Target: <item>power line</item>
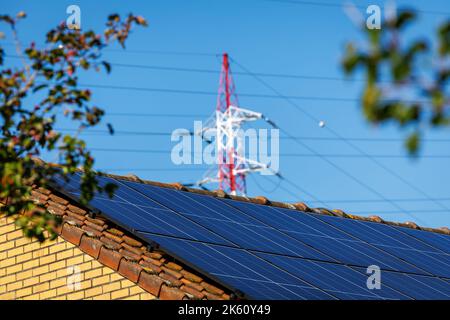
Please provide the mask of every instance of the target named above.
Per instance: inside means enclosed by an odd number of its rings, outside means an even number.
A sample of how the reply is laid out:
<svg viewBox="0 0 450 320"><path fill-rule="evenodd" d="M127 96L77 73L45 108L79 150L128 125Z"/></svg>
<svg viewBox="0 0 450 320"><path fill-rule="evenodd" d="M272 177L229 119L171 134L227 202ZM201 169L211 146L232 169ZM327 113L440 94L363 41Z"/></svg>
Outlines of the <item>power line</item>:
<svg viewBox="0 0 450 320"><path fill-rule="evenodd" d="M367 142L403 142L404 138L397 138L393 137L385 138L376 138L354 137L345 137L341 138L331 137L301 136L281 136L280 139L285 140L292 140L296 139L308 141L344 141ZM134 113L130 114L124 113L112 113L106 112L105 116L111 115L115 116L148 117L170 117L193 118L206 118L208 115L194 115L182 114L178 115L174 114L148 114ZM169 136L173 133L167 132L135 131L114 130L114 135L134 135L138 136L140 135ZM102 134L110 136L111 135L108 130L86 129L83 134L91 133ZM444 138L428 138L420 140L424 142L450 142L450 139ZM73 132L78 131L75 129L61 128L55 130L62 131Z"/></svg>
<svg viewBox="0 0 450 320"><path fill-rule="evenodd" d="M311 153L283 153L279 154L271 154L271 156L293 157L304 158L316 157L323 158L361 158L365 159L368 157L366 155L356 154L333 154ZM171 150L153 149L144 149L122 148L96 148L89 148L93 151L106 152L114 152L143 153L164 154L168 154L172 152ZM401 155L396 155L382 154L376 155L370 155L370 157L377 158L399 158L397 159L409 158L409 156ZM423 155L422 158L437 159L449 159L450 155ZM192 154L202 154L202 152L192 152Z"/></svg>
<svg viewBox="0 0 450 320"><path fill-rule="evenodd" d="M163 88L141 87L129 86L107 85L93 84L81 83L79 84L81 87L92 88L106 89L121 90L140 91L149 92L157 92L177 94L207 95L212 96L216 96L217 92L197 90L173 89ZM303 100L335 101L344 102L355 102L360 100L355 98L335 97L304 96L286 96L290 99ZM239 93L239 96L245 97L256 98L261 98L280 99L280 97L275 95L260 94L254 93ZM414 100L413 102L419 102L421 101Z"/></svg>
<svg viewBox="0 0 450 320"><path fill-rule="evenodd" d="M158 172L163 171L168 172L175 172L196 171L204 171L204 168L189 168L183 167L185 168L103 168L97 169L95 170L106 172Z"/></svg>
<svg viewBox="0 0 450 320"><path fill-rule="evenodd" d="M404 211L404 209L394 202L388 200L384 195L368 185L346 170L342 168L332 161L325 157L321 156L316 151L300 140L294 138L294 141L311 152L317 155L326 162L330 165L355 182L372 193L376 195L380 198L390 203L399 210ZM255 79L273 92L278 96L282 98L297 110L304 114L309 118L318 124L319 119L317 119L311 114L300 107L290 98L282 94L276 89L260 78L256 76L254 76ZM242 69L247 72L251 73L249 70L233 59L234 63L235 63ZM341 137L338 133L328 127L325 127L336 136ZM293 137L290 133L281 128L280 127L280 131L284 132L285 135ZM410 212L410 216L414 218L419 222L422 220L411 213ZM346 142L354 148L360 153L362 153L362 151L350 143ZM428 194L426 198L429 198ZM368 155L365 156L369 157Z"/></svg>
<svg viewBox="0 0 450 320"><path fill-rule="evenodd" d="M327 7L342 8L343 6L342 4L332 3L326 2L314 1L288 0L262 0L266 2L282 3L300 5L305 5L316 6ZM445 12L429 10L415 9L411 9L411 11L418 13L428 14L435 15L450 15L450 13L449 12ZM353 5L357 8L361 9L365 11L367 8L367 6L359 5Z"/></svg>
<svg viewBox="0 0 450 320"><path fill-rule="evenodd" d="M114 67L132 68L143 69L147 69L163 71L186 72L196 73L213 74L218 74L219 71L210 69L192 68L181 67L163 66L152 65L134 64L122 63L110 62L110 65ZM263 77L291 79L319 80L334 81L355 82L361 82L365 79L355 78L338 77L328 76L300 75L297 74L269 73L256 73L254 74ZM251 76L251 74L244 72L233 72L234 75ZM14 58L21 58L17 55L6 54L5 57ZM380 80L379 83L393 83L392 81Z"/></svg>
<svg viewBox="0 0 450 320"><path fill-rule="evenodd" d="M106 52L119 53L144 54L168 55L183 56L201 56L206 57L204 56L215 57L221 54L216 53L200 52L187 51L165 50L160 50L126 49L115 49L107 48L102 50ZM0 41L0 45L5 46L15 46L15 43L10 41ZM32 42L30 41L23 41L26 42Z"/></svg>
<svg viewBox="0 0 450 320"><path fill-rule="evenodd" d="M211 96L215 96L218 94L216 92L197 90L172 89L164 88L140 87L110 85L88 84L84 83L80 83L79 86L89 88L109 89L118 90L144 91L151 92L157 92L177 94L207 95ZM263 94L251 93L239 93L239 96L243 97L256 98L281 99L287 98L293 100L308 100L327 101L350 102L356 102L360 100L356 98L338 97L305 96L297 96L293 95L289 96L283 96ZM422 100L401 100L409 103L427 103L430 101Z"/></svg>
<svg viewBox="0 0 450 320"><path fill-rule="evenodd" d="M173 118L205 118L209 116L210 115L202 114L177 114L155 113L124 113L110 112L106 112L105 115L108 116L130 117L152 117Z"/></svg>
<svg viewBox="0 0 450 320"><path fill-rule="evenodd" d="M414 214L425 213L447 213L450 211L443 209L437 209L435 210L429 209L425 210L419 210L415 211L407 210L399 210L379 211L375 211L377 210L371 211L353 211L350 213L358 215L373 214L381 215L386 214L401 214L401 213L405 214L410 215L414 212Z"/></svg>
<svg viewBox="0 0 450 320"><path fill-rule="evenodd" d="M442 198L392 198L388 199L391 201L398 202L422 202L443 201L450 201L450 198L444 198L446 197ZM323 200L329 203L381 203L385 202L384 200L380 199L350 199L344 200L340 199L337 199L333 200ZM312 202L316 202L314 201L309 201Z"/></svg>
<svg viewBox="0 0 450 320"><path fill-rule="evenodd" d="M179 67L157 66L153 65L131 64L119 63L111 62L111 65L117 67L129 68L146 69L158 70L165 71L188 72L197 73L216 74L220 71L209 69L191 68ZM351 82L356 81L360 82L365 80L364 79L354 78L337 77L327 76L321 76L305 75L278 73L256 73L258 76L265 77L292 79L322 80L335 81L340 81ZM233 72L234 75L251 76L248 72Z"/></svg>

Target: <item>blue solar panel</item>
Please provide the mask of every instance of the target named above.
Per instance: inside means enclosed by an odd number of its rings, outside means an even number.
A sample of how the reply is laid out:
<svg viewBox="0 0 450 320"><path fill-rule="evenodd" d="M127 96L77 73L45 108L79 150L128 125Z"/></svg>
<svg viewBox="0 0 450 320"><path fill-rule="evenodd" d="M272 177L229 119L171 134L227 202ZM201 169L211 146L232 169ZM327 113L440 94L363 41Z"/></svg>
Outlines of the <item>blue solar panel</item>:
<svg viewBox="0 0 450 320"><path fill-rule="evenodd" d="M134 188L149 197L191 219L243 248L283 254L309 258L333 261L333 259L279 231L272 227L244 214L231 207L224 207L223 203L212 197L168 189L164 189L149 185L140 184L132 182L126 182L127 185Z"/></svg>
<svg viewBox="0 0 450 320"><path fill-rule="evenodd" d="M394 227L380 223L370 222L365 222L349 219L329 216L317 215L318 218L358 238L377 245L395 247L409 249L413 248L417 250L428 252L439 252L437 249L427 244L401 232Z"/></svg>
<svg viewBox="0 0 450 320"><path fill-rule="evenodd" d="M398 229L416 238L421 240L426 243L450 255L450 235L439 234L434 232L422 231L408 228L400 227Z"/></svg>
<svg viewBox="0 0 450 320"><path fill-rule="evenodd" d="M329 263L309 261L301 258L293 258L276 255L258 253L257 255L266 260L271 262L292 274L321 289L341 299L395 299L400 300L409 299L408 297L386 286L379 290L371 290L367 288L367 276L348 267L343 265Z"/></svg>
<svg viewBox="0 0 450 320"><path fill-rule="evenodd" d="M105 194L96 194L89 206L99 210L109 219L145 240L158 243L163 250L231 289L236 289L245 293L248 297L262 299L450 299L450 256L449 251L450 237L438 234L380 224L306 213L297 211L214 197L144 184L103 177L99 177L100 184L115 183L120 186L111 200ZM378 265L381 269L381 290L369 290L366 285L367 275L365 271L368 265ZM59 177L54 180L62 190L73 197L79 197L80 175L72 175L68 183Z"/></svg>
<svg viewBox="0 0 450 320"><path fill-rule="evenodd" d="M374 264L389 270L422 273L423 271L375 247L357 239L316 218L315 216L297 211L229 200L223 200L227 203L238 208L244 212L269 224L277 228L295 238L315 248L340 262L351 265L368 266ZM334 235L336 238L329 236Z"/></svg>
<svg viewBox="0 0 450 320"><path fill-rule="evenodd" d="M256 299L274 299L275 296L281 299L333 299L332 296L319 289L312 286L298 278L268 263L245 250L177 239L153 235L145 233L140 233L143 237L160 244L161 248L172 253L180 259L194 264L201 270L207 270L209 274L218 279L222 282L247 294Z"/></svg>
<svg viewBox="0 0 450 320"><path fill-rule="evenodd" d="M148 198L108 177L98 177L99 183L102 186L108 183L114 183L119 185L112 200L107 195L96 193L94 199L90 202L90 206L102 211L105 216L122 226L131 231L139 230L189 239L209 242L219 244L233 245L230 242L190 220L171 210L162 206ZM70 185L71 190L79 190L80 177L77 175L71 176ZM72 196L79 196L79 192L71 191ZM60 180L56 182L64 185L64 181Z"/></svg>
<svg viewBox="0 0 450 320"><path fill-rule="evenodd" d="M363 222L349 219L324 216L318 216L318 218L353 235L358 238L415 266L423 270L420 274L432 274L444 277L450 277L450 255L442 253L442 251L427 244L402 232L395 227L371 222Z"/></svg>
<svg viewBox="0 0 450 320"><path fill-rule="evenodd" d="M381 276L381 287L386 286L393 288L414 299L427 300L435 300L450 299L450 284L438 278L434 277L425 276L386 271L382 271ZM362 273L366 270L357 268L353 268Z"/></svg>

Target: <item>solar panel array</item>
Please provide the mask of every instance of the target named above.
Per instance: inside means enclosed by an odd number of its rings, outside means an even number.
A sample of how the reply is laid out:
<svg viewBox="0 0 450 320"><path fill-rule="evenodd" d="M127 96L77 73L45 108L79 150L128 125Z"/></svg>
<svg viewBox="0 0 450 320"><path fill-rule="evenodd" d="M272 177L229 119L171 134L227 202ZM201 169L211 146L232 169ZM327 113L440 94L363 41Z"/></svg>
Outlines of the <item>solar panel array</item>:
<svg viewBox="0 0 450 320"><path fill-rule="evenodd" d="M214 280L248 298L261 299L450 299L450 236L407 228L321 215L227 199L106 177L98 177L101 185L112 182L120 186L112 199L103 194L97 194L90 204L107 218L144 240L157 244L165 251ZM79 197L80 176L76 174L67 181L59 178L55 181L64 193L75 198ZM381 289L369 289L367 268L374 265L381 269Z"/></svg>

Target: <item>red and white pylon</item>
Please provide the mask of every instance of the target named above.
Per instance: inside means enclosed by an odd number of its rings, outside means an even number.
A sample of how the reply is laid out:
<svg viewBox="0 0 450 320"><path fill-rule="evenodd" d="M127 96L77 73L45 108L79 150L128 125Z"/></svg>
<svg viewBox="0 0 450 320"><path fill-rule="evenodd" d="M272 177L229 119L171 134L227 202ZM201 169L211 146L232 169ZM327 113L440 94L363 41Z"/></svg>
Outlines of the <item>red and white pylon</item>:
<svg viewBox="0 0 450 320"><path fill-rule="evenodd" d="M224 53L223 58L216 109L214 117L203 127L202 133L195 133L203 135L205 131L214 131L216 135L218 168L211 168L197 184L201 186L207 183L218 183L220 189L230 194L237 195L246 195L246 175L252 172L261 171L267 169L267 165L245 157L244 150L244 143L242 133L244 123L266 118L260 113L245 109L239 107L237 95L231 73L228 54Z"/></svg>

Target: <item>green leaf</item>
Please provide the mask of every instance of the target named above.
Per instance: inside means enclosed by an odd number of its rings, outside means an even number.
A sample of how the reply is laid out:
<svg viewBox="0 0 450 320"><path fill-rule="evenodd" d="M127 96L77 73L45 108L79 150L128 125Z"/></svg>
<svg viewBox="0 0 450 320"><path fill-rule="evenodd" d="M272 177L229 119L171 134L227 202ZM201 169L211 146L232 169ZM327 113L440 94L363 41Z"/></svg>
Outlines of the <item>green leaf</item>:
<svg viewBox="0 0 450 320"><path fill-rule="evenodd" d="M419 132L415 131L417 132L412 133L407 139L405 144L408 151L411 155L417 155L419 151L420 140L420 136Z"/></svg>

